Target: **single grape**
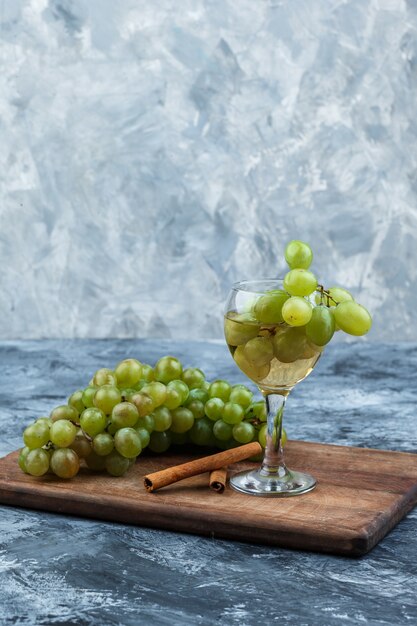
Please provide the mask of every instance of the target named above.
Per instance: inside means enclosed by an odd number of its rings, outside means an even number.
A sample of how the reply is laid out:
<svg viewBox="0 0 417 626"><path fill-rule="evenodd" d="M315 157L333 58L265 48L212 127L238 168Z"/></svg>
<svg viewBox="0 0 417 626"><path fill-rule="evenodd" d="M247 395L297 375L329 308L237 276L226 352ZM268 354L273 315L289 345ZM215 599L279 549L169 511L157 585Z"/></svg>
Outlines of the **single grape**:
<svg viewBox="0 0 417 626"><path fill-rule="evenodd" d="M41 448L37 448L29 451L24 460L24 465L27 473L33 476L39 477L47 473L49 469L50 462L50 458L48 453Z"/></svg>
<svg viewBox="0 0 417 626"><path fill-rule="evenodd" d="M177 389L171 387L171 388L167 387L167 391L166 398L164 404L167 408L172 410L173 409L177 408L181 405L182 401L181 399L181 395L177 390Z"/></svg>
<svg viewBox="0 0 417 626"><path fill-rule="evenodd" d="M307 243L297 240L291 240L287 245L285 249L285 257L286 261L291 269L300 268L304 269L308 269L311 264L313 259L313 255L312 251L310 247Z"/></svg>
<svg viewBox="0 0 417 626"><path fill-rule="evenodd" d="M260 382L268 376L270 369L270 363L260 366L258 366L248 360L246 357L244 348L246 346L238 346L234 352L233 357L236 363L241 370L252 380L256 382Z"/></svg>
<svg viewBox="0 0 417 626"><path fill-rule="evenodd" d="M78 414L81 414L85 407L83 402L82 400L83 394L83 390L77 390L70 396L68 400L68 404L76 410Z"/></svg>
<svg viewBox="0 0 417 626"><path fill-rule="evenodd" d="M137 410L140 417L143 417L150 414L156 408L154 401L151 397L146 394L142 392L136 392L131 397L129 401L134 404Z"/></svg>
<svg viewBox="0 0 417 626"><path fill-rule="evenodd" d="M244 415L244 409L238 403L227 402L224 406L222 413L222 417L223 421L229 424L236 424L240 423L243 419Z"/></svg>
<svg viewBox="0 0 417 626"><path fill-rule="evenodd" d="M107 421L106 416L103 411L97 408L87 408L82 414L80 418L80 422L82 430L88 435L93 438L103 431L106 427Z"/></svg>
<svg viewBox="0 0 417 626"><path fill-rule="evenodd" d="M117 450L113 450L107 457L103 457L105 461L105 466L106 470L111 476L118 477L122 476L126 473L130 466L130 460L120 454Z"/></svg>
<svg viewBox="0 0 417 626"><path fill-rule="evenodd" d="M137 359L130 358L122 361L116 366L115 371L118 386L128 387L132 387L139 382L142 377L142 365Z"/></svg>
<svg viewBox="0 0 417 626"><path fill-rule="evenodd" d="M153 368L148 364L142 364L142 370L141 379L147 382L150 382L155 380L155 376Z"/></svg>
<svg viewBox="0 0 417 626"><path fill-rule="evenodd" d="M335 329L335 321L332 312L325 305L320 305L313 307L312 316L305 329L306 336L312 343L318 346L324 346L330 341L333 336Z"/></svg>
<svg viewBox="0 0 417 626"><path fill-rule="evenodd" d="M93 449L95 453L99 456L107 456L113 450L114 446L114 440L112 436L108 433L102 432L95 437L93 441Z"/></svg>
<svg viewBox="0 0 417 626"><path fill-rule="evenodd" d="M187 402L186 408L190 410L192 413L195 419L199 419L205 416L205 407L204 403L198 400L193 400L192 402L188 403Z"/></svg>
<svg viewBox="0 0 417 626"><path fill-rule="evenodd" d="M148 447L155 453L162 453L168 450L171 444L171 435L166 431L164 432L155 432L151 433L149 445Z"/></svg>
<svg viewBox="0 0 417 626"><path fill-rule="evenodd" d="M317 287L317 280L314 274L308 270L302 269L293 269L288 272L284 278L284 289L292 296L307 296L313 293ZM286 321L283 311L283 318Z"/></svg>
<svg viewBox="0 0 417 626"><path fill-rule="evenodd" d="M30 449L42 448L42 446L46 445L50 439L50 429L48 425L44 423L35 422L27 427L24 431L23 436L24 445Z"/></svg>
<svg viewBox="0 0 417 626"><path fill-rule="evenodd" d="M273 346L271 340L267 337L256 337L247 342L244 347L244 355L247 360L256 367L261 367L270 363L274 355Z"/></svg>
<svg viewBox="0 0 417 626"><path fill-rule="evenodd" d="M228 401L231 391L231 385L227 381L223 380L216 380L210 384L209 393L209 398L220 398L224 402Z"/></svg>
<svg viewBox="0 0 417 626"><path fill-rule="evenodd" d="M372 318L366 308L354 301L344 301L336 307L334 312L335 320L340 329L349 334L356 336L361 336L367 333L370 329L372 325Z"/></svg>
<svg viewBox="0 0 417 626"><path fill-rule="evenodd" d="M94 406L94 402L93 402L95 394L98 388L98 387L90 385L83 392L82 399L83 405L84 403L85 408L90 408Z"/></svg>
<svg viewBox="0 0 417 626"><path fill-rule="evenodd" d="M272 292L268 292L257 300L254 306L254 315L258 321L264 324L277 324L283 322L282 312L282 308L289 296L285 291L277 290Z"/></svg>
<svg viewBox="0 0 417 626"><path fill-rule="evenodd" d="M204 404L206 403L209 398L209 395L207 390L201 388L197 389L193 388L195 389L190 389L190 391L187 399L184 405L187 406L194 401L198 401L203 403Z"/></svg>
<svg viewBox="0 0 417 626"><path fill-rule="evenodd" d="M264 448L266 447L267 437L267 424L264 424L260 429L258 432L258 440L261 446ZM287 441L287 434L284 428L282 428L281 441L281 445L284 447ZM273 437L273 441L275 444L276 440L276 436Z"/></svg>
<svg viewBox="0 0 417 626"><path fill-rule="evenodd" d="M145 428L148 432L152 432L154 429L155 424L153 415L148 415L146 416L140 417L137 421L135 425L135 428Z"/></svg>
<svg viewBox="0 0 417 626"><path fill-rule="evenodd" d="M215 441L213 433L213 422L206 418L203 418L196 421L193 426L189 432L190 440L196 445L204 446L215 445Z"/></svg>
<svg viewBox="0 0 417 626"><path fill-rule="evenodd" d="M254 437L256 433L255 429L251 423L247 422L242 422L234 425L232 433L235 440L241 444L245 444L251 442Z"/></svg>
<svg viewBox="0 0 417 626"><path fill-rule="evenodd" d="M50 439L52 443L60 448L67 448L74 442L77 432L76 426L67 420L60 420L52 424L50 431Z"/></svg>
<svg viewBox="0 0 417 626"><path fill-rule="evenodd" d="M194 423L194 417L192 411L184 407L180 407L172 411L172 423L170 428L172 432L177 433L184 433L190 430Z"/></svg>
<svg viewBox="0 0 417 626"><path fill-rule="evenodd" d="M259 327L250 314L238 314L231 312L224 318L224 330L226 341L230 346L238 346L257 336Z"/></svg>
<svg viewBox="0 0 417 626"><path fill-rule="evenodd" d="M117 385L117 379L114 371L107 368L103 368L96 371L93 377L92 381L93 385L99 387L105 385L113 385L113 386Z"/></svg>
<svg viewBox="0 0 417 626"><path fill-rule="evenodd" d="M261 400L253 403L249 405L245 412L245 420L253 421L253 420L257 421L266 422L267 418L267 414L265 401Z"/></svg>
<svg viewBox="0 0 417 626"><path fill-rule="evenodd" d="M28 473L27 469L26 468L26 458L29 453L32 450L28 447L26 446L20 450L18 460L18 464L20 468L23 472Z"/></svg>
<svg viewBox="0 0 417 626"><path fill-rule="evenodd" d="M173 380L180 379L182 374L182 365L180 361L176 358L171 356L165 356L158 360L155 366L154 371L156 380L165 384L166 384Z"/></svg>
<svg viewBox="0 0 417 626"><path fill-rule="evenodd" d="M288 299L283 306L283 317L286 323L291 326L304 326L309 322L312 316L312 305L308 301L301 297L294 296Z"/></svg>
<svg viewBox="0 0 417 626"><path fill-rule="evenodd" d="M141 389L141 393L149 396L153 400L155 408L156 407L163 405L166 399L167 393L167 388L162 382L154 381L147 384Z"/></svg>
<svg viewBox="0 0 417 626"><path fill-rule="evenodd" d="M350 301L354 300L352 294L347 290L343 288L337 287L332 287L328 290L331 298L329 304L331 306L335 306L335 305L345 301ZM325 295L325 302L327 305L327 300Z"/></svg>
<svg viewBox="0 0 417 626"><path fill-rule="evenodd" d="M80 465L78 456L75 451L69 448L60 448L62 449L55 450L52 455L50 461L51 471L59 477L67 479L74 477L78 473ZM55 423L57 427L60 423L65 424L70 422L61 422L63 421Z"/></svg>
<svg viewBox="0 0 417 626"><path fill-rule="evenodd" d="M213 429L213 433L216 438L220 441L226 441L230 440L232 436L233 426L227 423L220 419L214 423Z"/></svg>
<svg viewBox="0 0 417 626"><path fill-rule="evenodd" d="M52 421L49 417L41 417L36 419L35 424L41 424L45 427L50 428L53 422Z"/></svg>
<svg viewBox="0 0 417 626"><path fill-rule="evenodd" d="M50 415L50 419L54 422L61 420L68 420L78 424L79 420L79 414L77 410L73 406L67 405L63 405L57 407L53 409Z"/></svg>
<svg viewBox="0 0 417 626"><path fill-rule="evenodd" d="M181 400L181 404L185 403L188 397L189 393L189 389L185 382L181 380L174 380L169 382L167 386L167 390L174 389L179 393Z"/></svg>
<svg viewBox="0 0 417 626"><path fill-rule="evenodd" d="M182 375L182 379L186 384L190 390L196 388L200 388L205 380L205 376L201 369L195 368L188 368L183 371Z"/></svg>
<svg viewBox="0 0 417 626"><path fill-rule="evenodd" d="M77 431L75 438L71 445L69 447L74 450L79 458L85 458L91 453L92 449L90 441L89 441L80 427Z"/></svg>
<svg viewBox="0 0 417 626"><path fill-rule="evenodd" d="M276 335L273 339L274 352L277 359L282 363L291 363L296 361L301 358L305 350L307 344L307 340L304 329L294 327L286 329L285 331Z"/></svg>
<svg viewBox="0 0 417 626"><path fill-rule="evenodd" d="M205 407L205 414L210 420L215 421L221 419L223 410L225 403L219 398L211 398L206 402Z"/></svg>
<svg viewBox="0 0 417 626"><path fill-rule="evenodd" d="M252 391L246 387L242 385L243 386L233 386L229 399L230 402L237 403L245 409L250 405L252 401L253 395Z"/></svg>
<svg viewBox="0 0 417 626"><path fill-rule="evenodd" d="M166 407L157 407L152 415L154 420L154 430L158 432L163 432L169 429L172 422L172 418L170 410Z"/></svg>
<svg viewBox="0 0 417 626"><path fill-rule="evenodd" d="M139 418L139 414L135 404L127 402L123 402L118 404L113 408L111 416L111 422L117 429L127 427L133 427L136 423Z"/></svg>
<svg viewBox="0 0 417 626"><path fill-rule="evenodd" d="M117 404L121 402L121 394L118 388L114 386L110 385L104 385L98 388L94 396L93 403L94 401L94 406L102 411L107 415L111 414L113 407Z"/></svg>
<svg viewBox="0 0 417 626"><path fill-rule="evenodd" d="M141 440L139 435L134 428L126 427L128 428L122 428L117 431L114 437L114 445L117 451L123 456L127 458L133 458L137 457L140 453L142 449Z"/></svg>
<svg viewBox="0 0 417 626"><path fill-rule="evenodd" d="M150 434L148 430L144 428L137 428L136 426L135 430L139 436L142 448L142 449L146 448L149 444L150 440Z"/></svg>
<svg viewBox="0 0 417 626"><path fill-rule="evenodd" d="M94 471L103 471L105 468L106 461L105 457L102 457L98 455L93 451L89 454L89 456L85 458L85 461L89 469L93 470Z"/></svg>

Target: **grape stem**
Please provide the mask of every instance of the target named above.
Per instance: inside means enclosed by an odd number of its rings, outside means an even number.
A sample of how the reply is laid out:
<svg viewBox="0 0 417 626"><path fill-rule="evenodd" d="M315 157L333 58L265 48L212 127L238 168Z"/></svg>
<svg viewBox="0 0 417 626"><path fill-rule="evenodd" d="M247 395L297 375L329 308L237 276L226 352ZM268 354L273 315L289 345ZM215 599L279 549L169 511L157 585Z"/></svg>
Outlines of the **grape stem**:
<svg viewBox="0 0 417 626"><path fill-rule="evenodd" d="M324 286L319 284L316 290L320 295L320 304L322 305L325 298L326 298L327 303L326 305L327 307L331 306L330 303L330 299L336 306L340 303L334 299L330 294L330 291L325 289Z"/></svg>

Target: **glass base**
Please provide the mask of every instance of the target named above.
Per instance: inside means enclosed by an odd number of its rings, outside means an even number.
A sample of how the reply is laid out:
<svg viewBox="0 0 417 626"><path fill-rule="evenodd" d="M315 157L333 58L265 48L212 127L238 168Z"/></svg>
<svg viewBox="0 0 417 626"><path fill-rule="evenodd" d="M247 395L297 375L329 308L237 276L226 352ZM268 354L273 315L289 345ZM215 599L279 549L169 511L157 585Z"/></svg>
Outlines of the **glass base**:
<svg viewBox="0 0 417 626"><path fill-rule="evenodd" d="M298 495L309 492L314 489L317 483L316 479L309 474L289 470L281 467L269 472L264 467L257 470L253 470L237 474L231 477L230 481L230 485L237 491L251 495L271 497L285 497Z"/></svg>

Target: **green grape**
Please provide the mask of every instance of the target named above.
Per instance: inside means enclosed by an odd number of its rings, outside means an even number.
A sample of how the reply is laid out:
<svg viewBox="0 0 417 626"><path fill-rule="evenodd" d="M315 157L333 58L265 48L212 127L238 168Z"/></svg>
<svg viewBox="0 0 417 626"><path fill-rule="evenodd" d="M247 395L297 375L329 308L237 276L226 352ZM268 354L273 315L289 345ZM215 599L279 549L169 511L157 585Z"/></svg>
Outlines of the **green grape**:
<svg viewBox="0 0 417 626"><path fill-rule="evenodd" d="M117 385L117 379L114 371L107 368L103 368L96 371L93 377L92 381L93 385L99 387L105 385L110 385L114 386Z"/></svg>
<svg viewBox="0 0 417 626"><path fill-rule="evenodd" d="M137 433L139 436L142 448L142 449L146 448L149 444L150 440L150 434L148 430L144 428L140 428L136 427L135 429Z"/></svg>
<svg viewBox="0 0 417 626"><path fill-rule="evenodd" d="M284 289L292 296L307 296L313 293L317 287L317 280L314 274L308 270L302 269L293 269L288 272L284 278ZM286 322L285 316L283 310L283 317Z"/></svg>
<svg viewBox="0 0 417 626"><path fill-rule="evenodd" d="M256 367L261 367L269 364L274 355L273 346L270 339L266 337L256 337L247 342L244 347L244 353L246 360Z"/></svg>
<svg viewBox="0 0 417 626"><path fill-rule="evenodd" d="M116 366L115 371L118 386L127 387L132 387L139 382L142 377L142 364L138 360L131 358L122 361Z"/></svg>
<svg viewBox="0 0 417 626"><path fill-rule="evenodd" d="M256 433L255 429L251 423L247 422L242 422L234 425L232 433L235 440L241 444L245 444L251 442L254 437Z"/></svg>
<svg viewBox="0 0 417 626"><path fill-rule="evenodd" d="M32 450L28 447L26 446L20 450L18 460L18 464L20 468L23 472L28 473L27 469L26 468L26 458L29 453Z"/></svg>
<svg viewBox="0 0 417 626"><path fill-rule="evenodd" d="M306 300L304 298L295 296L288 299L283 306L283 316L286 323L291 326L304 326L309 322L312 316L312 305Z"/></svg>
<svg viewBox="0 0 417 626"><path fill-rule="evenodd" d="M188 443L188 438L187 433L174 433L170 431L171 443L173 445L183 445L187 443Z"/></svg>
<svg viewBox="0 0 417 626"><path fill-rule="evenodd" d="M151 433L149 445L148 447L155 453L162 453L168 450L171 444L171 437L168 431L163 432L155 432Z"/></svg>
<svg viewBox="0 0 417 626"><path fill-rule="evenodd" d="M243 419L244 415L244 409L240 405L236 403L228 402L224 406L222 413L222 417L223 421L229 424L236 424L240 423Z"/></svg>
<svg viewBox="0 0 417 626"><path fill-rule="evenodd" d="M283 304L288 300L289 296L285 291L277 290L272 292L268 292L257 300L253 309L256 319L263 324L275 324L283 322L282 311Z"/></svg>
<svg viewBox="0 0 417 626"><path fill-rule="evenodd" d="M220 441L229 441L232 436L233 426L227 423L220 419L215 422L213 428L213 433L216 438Z"/></svg>
<svg viewBox="0 0 417 626"><path fill-rule="evenodd" d="M41 417L36 419L35 424L41 424L45 427L50 428L53 422L52 421L49 417Z"/></svg>
<svg viewBox="0 0 417 626"><path fill-rule="evenodd" d="M59 420L52 425L50 429L50 439L52 443L60 448L67 448L74 442L77 432L76 426L67 420Z"/></svg>
<svg viewBox="0 0 417 626"><path fill-rule="evenodd" d="M165 384L166 384L173 380L180 379L183 371L181 362L177 358L170 356L165 356L158 360L155 366L154 371L156 380Z"/></svg>
<svg viewBox="0 0 417 626"><path fill-rule="evenodd" d="M257 336L259 328L258 325L253 323L254 321L252 316L247 314L241 314L229 313L227 317L224 320L224 330L226 341L230 346L238 346Z"/></svg>
<svg viewBox="0 0 417 626"><path fill-rule="evenodd" d="M163 432L169 429L172 422L172 418L170 410L166 407L157 407L152 415L154 420L154 430L158 432Z"/></svg>
<svg viewBox="0 0 417 626"><path fill-rule="evenodd" d="M79 391L76 391L70 396L68 400L68 404L76 410L78 414L81 414L85 407L83 402L82 399L83 395L83 391L81 390L77 390Z"/></svg>
<svg viewBox="0 0 417 626"><path fill-rule="evenodd" d="M154 426L155 424L153 415L145 415L147 416L140 417L137 421L135 425L135 428L145 429L149 432L151 432L154 430Z"/></svg>
<svg viewBox="0 0 417 626"><path fill-rule="evenodd" d="M79 422L79 414L77 410L73 406L67 405L62 405L53 409L50 415L50 419L54 422L61 420L68 420L77 423Z"/></svg>
<svg viewBox="0 0 417 626"><path fill-rule="evenodd" d="M252 403L253 394L251 390L244 386L233 386L229 399L230 402L237 403L245 409Z"/></svg>
<svg viewBox="0 0 417 626"><path fill-rule="evenodd" d="M189 389L185 382L181 380L173 380L168 383L167 388L168 393L170 389L174 389L177 391L180 396L181 400L180 404L184 404L186 401L188 397L189 393Z"/></svg>
<svg viewBox="0 0 417 626"><path fill-rule="evenodd" d="M215 421L221 419L223 410L225 403L219 398L210 398L205 405L205 414L210 420Z"/></svg>
<svg viewBox="0 0 417 626"><path fill-rule="evenodd" d="M123 402L118 404L113 408L111 416L111 421L114 426L118 429L126 427L133 427L136 423L139 418L139 414L135 404L127 402Z"/></svg>
<svg viewBox="0 0 417 626"><path fill-rule="evenodd" d="M39 477L47 473L49 469L50 462L50 458L48 453L41 448L37 448L29 451L24 460L25 472L33 476Z"/></svg>
<svg viewBox="0 0 417 626"><path fill-rule="evenodd" d="M94 471L102 471L105 469L106 461L105 457L102 457L98 455L93 451L89 454L89 456L85 458L85 461L89 469L90 469Z"/></svg>
<svg viewBox="0 0 417 626"><path fill-rule="evenodd" d="M213 434L213 424L208 418L203 418L196 421L193 426L189 432L190 440L196 445L204 446L215 445L215 442Z"/></svg>
<svg viewBox="0 0 417 626"><path fill-rule="evenodd" d="M35 449L40 448L48 443L50 439L50 428L44 423L35 422L27 427L26 428L23 434L23 439L25 446L31 449Z"/></svg>
<svg viewBox="0 0 417 626"><path fill-rule="evenodd" d="M245 420L250 420L248 421L257 420L262 422L266 422L267 418L267 414L265 401L261 400L253 403L249 405L245 412Z"/></svg>
<svg viewBox="0 0 417 626"><path fill-rule="evenodd" d="M98 387L90 385L90 386L86 388L83 392L82 399L83 405L84 403L85 408L90 408L94 406L94 402L93 402L95 394L98 388Z"/></svg>
<svg viewBox="0 0 417 626"><path fill-rule="evenodd" d="M138 393L138 390L134 388L122 388L124 389L120 389L121 393L122 402L126 402L124 401L131 402L132 395L133 396Z"/></svg>
<svg viewBox="0 0 417 626"><path fill-rule="evenodd" d="M139 435L135 429L128 427L119 429L114 436L114 445L117 451L123 456L127 458L134 458L138 456L142 450L141 440Z"/></svg>
<svg viewBox="0 0 417 626"><path fill-rule="evenodd" d="M109 455L103 458L105 462L105 468L108 474L115 477L119 477L124 475L130 467L130 459L127 458L121 455L117 450L113 450Z"/></svg>
<svg viewBox="0 0 417 626"><path fill-rule="evenodd" d="M163 405L166 399L167 393L167 388L162 382L154 381L147 384L141 389L141 393L147 395L153 400L155 408L156 407Z"/></svg>
<svg viewBox="0 0 417 626"><path fill-rule="evenodd" d="M130 397L130 401L134 404L137 410L140 417L144 417L152 412L156 408L154 401L151 397L144 393L140 392L136 392L135 394Z"/></svg>
<svg viewBox="0 0 417 626"><path fill-rule="evenodd" d="M147 382L151 382L155 380L155 376L153 368L148 364L142 364L142 372L141 376L142 380L146 381Z"/></svg>
<svg viewBox="0 0 417 626"><path fill-rule="evenodd" d="M164 405L165 406L169 409L173 409L178 408L181 404L182 403L181 398L181 394L174 388L168 388L167 386L167 393Z"/></svg>
<svg viewBox="0 0 417 626"><path fill-rule="evenodd" d="M276 335L273 339L274 352L277 359L282 363L291 363L301 358L306 348L307 340L304 329L294 328L288 328L283 332Z"/></svg>
<svg viewBox="0 0 417 626"><path fill-rule="evenodd" d="M75 438L71 445L69 447L74 450L79 458L86 458L91 453L92 449L90 441L86 437L81 428L80 427L77 431Z"/></svg>
<svg viewBox="0 0 417 626"><path fill-rule="evenodd" d="M320 305L313 307L312 316L305 329L306 336L311 342L318 346L324 346L330 341L333 336L335 328L335 321L332 313L325 305Z"/></svg>
<svg viewBox="0 0 417 626"><path fill-rule="evenodd" d="M67 479L74 477L78 473L80 465L78 456L75 451L69 448L60 448L62 449L55 450L52 455L50 461L51 471L59 477ZM66 424L63 422L57 422L56 426L61 423Z"/></svg>
<svg viewBox="0 0 417 626"><path fill-rule="evenodd" d="M219 398L225 402L228 400L231 392L231 385L227 381L223 380L216 380L210 384L209 391L209 398Z"/></svg>
<svg viewBox="0 0 417 626"><path fill-rule="evenodd" d="M197 389L193 388L195 389L190 389L190 391L187 399L184 405L187 406L194 401L198 401L204 404L206 403L209 398L209 395L207 390L201 388Z"/></svg>
<svg viewBox="0 0 417 626"><path fill-rule="evenodd" d="M194 417L192 411L184 407L180 407L172 411L172 423L170 428L172 432L177 433L184 433L190 430L194 423Z"/></svg>
<svg viewBox="0 0 417 626"><path fill-rule="evenodd" d="M154 380L150 380L148 381L144 379L140 379L138 383L132 387L136 391L141 391L143 388L145 386L151 382L155 382Z"/></svg>
<svg viewBox="0 0 417 626"><path fill-rule="evenodd" d="M207 380L202 384L201 389L207 392L208 393L210 386L210 384Z"/></svg>
<svg viewBox="0 0 417 626"><path fill-rule="evenodd" d="M187 402L186 408L189 409L192 413L195 419L199 419L203 417L204 417L205 413L204 403L198 400L193 400L192 402L188 403Z"/></svg>
<svg viewBox="0 0 417 626"><path fill-rule="evenodd" d="M264 424L260 429L258 432L258 440L261 446L264 448L266 447L267 437L267 424ZM287 441L287 434L284 428L282 428L281 441L281 445L284 447ZM274 444L276 441L276 435L274 435L273 440Z"/></svg>
<svg viewBox="0 0 417 626"><path fill-rule="evenodd" d="M182 379L186 384L190 390L196 388L200 388L205 380L205 376L201 369L195 368L188 368L183 371L182 375Z"/></svg>
<svg viewBox="0 0 417 626"><path fill-rule="evenodd" d="M342 302L346 301L350 301L354 300L354 299L351 293L345 289L338 287L332 287L328 290L331 298L329 305L333 306Z"/></svg>
<svg viewBox="0 0 417 626"><path fill-rule="evenodd" d="M114 447L114 440L112 436L108 433L102 432L95 437L93 441L93 449L95 453L99 456L106 456L111 453Z"/></svg>
<svg viewBox="0 0 417 626"><path fill-rule="evenodd" d="M121 402L121 394L118 388L114 386L110 385L104 385L98 388L94 396L93 403L94 401L94 406L102 411L107 415L111 414L113 407L117 404Z"/></svg>
<svg viewBox="0 0 417 626"><path fill-rule="evenodd" d="M367 333L370 329L372 325L372 318L366 308L354 301L344 301L336 307L334 314L335 316L335 320L340 329L349 334L356 336L361 336Z"/></svg>
<svg viewBox="0 0 417 626"><path fill-rule="evenodd" d="M270 369L270 363L260 366L258 366L248 360L246 357L244 348L246 346L238 346L234 352L233 357L236 363L241 370L253 381L258 382L262 380L268 376Z"/></svg>
<svg viewBox="0 0 417 626"><path fill-rule="evenodd" d="M312 262L313 258L313 254L310 246L306 243L299 240L291 240L287 245L285 249L285 257L286 261L291 269L301 268L304 269L308 269Z"/></svg>
<svg viewBox="0 0 417 626"><path fill-rule="evenodd" d="M103 411L97 408L87 408L82 414L80 418L80 422L82 430L89 436L93 438L103 431L106 427L107 421L106 416Z"/></svg>

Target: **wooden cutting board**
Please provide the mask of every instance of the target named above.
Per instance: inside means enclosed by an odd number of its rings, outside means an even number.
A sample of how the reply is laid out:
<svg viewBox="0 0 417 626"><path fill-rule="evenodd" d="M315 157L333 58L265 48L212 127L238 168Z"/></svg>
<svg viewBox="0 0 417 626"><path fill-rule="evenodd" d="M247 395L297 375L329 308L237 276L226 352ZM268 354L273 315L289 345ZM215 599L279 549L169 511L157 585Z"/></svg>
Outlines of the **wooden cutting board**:
<svg viewBox="0 0 417 626"><path fill-rule="evenodd" d="M0 460L0 502L4 504L183 532L275 545L284 547L356 556L369 552L417 503L417 454L291 441L286 446L286 462L290 468L308 471L318 479L318 486L310 493L290 498L264 498L242 495L228 487L222 495L209 490L207 473L148 494L143 487L143 475L191 459L177 453L158 456L141 456L125 477L117 478L91 473L84 468L74 480L63 481L51 476L35 478L23 474L17 465L17 451ZM234 471L255 467L251 462L235 465Z"/></svg>

